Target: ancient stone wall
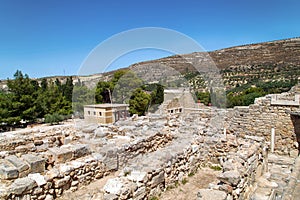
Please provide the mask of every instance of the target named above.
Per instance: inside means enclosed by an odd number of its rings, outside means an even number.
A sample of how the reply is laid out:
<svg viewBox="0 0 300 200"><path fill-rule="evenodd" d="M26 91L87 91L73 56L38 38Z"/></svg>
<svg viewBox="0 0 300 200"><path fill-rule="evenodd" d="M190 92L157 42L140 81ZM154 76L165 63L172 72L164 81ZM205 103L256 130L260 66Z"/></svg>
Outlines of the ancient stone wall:
<svg viewBox="0 0 300 200"><path fill-rule="evenodd" d="M264 137L266 141L270 142L272 128L276 129L275 130L275 152L279 154L285 154L293 156L297 156L298 150L297 152L298 144L296 138L295 127L293 123L292 117L290 113L295 112L299 110L299 105L292 103L296 101L284 99L293 92L279 95L268 95L264 97L258 98L255 101L255 103L249 106L240 106L227 110L226 124L225 126L229 132L236 134L241 137L245 135L250 135ZM279 97L283 99L281 104L274 103L274 99ZM291 95L293 99L295 96L295 93Z"/></svg>
<svg viewBox="0 0 300 200"><path fill-rule="evenodd" d="M65 143L54 143L46 149L37 153L33 150L29 149L16 153L13 149L1 152L2 158L0 161L0 199L51 199L59 197L67 190L75 191L80 187L105 176L125 165L132 159L139 155L154 151L167 145L174 138L167 132L162 133L148 129L142 123L132 126L111 126L105 129L94 125L83 126L79 128L60 126L55 126L46 130L49 135L42 136L45 130L34 130L33 133L40 133L39 140L44 141L52 137L54 138L58 137ZM20 145L31 146L36 147L34 138L27 140L25 139L33 137L32 131L22 131L22 134L17 134L10 133L12 137L18 138ZM133 139L127 136L125 136L135 130L137 135L139 131L135 129L139 128L147 132L140 137ZM155 123L157 127L163 127L165 122L149 122L147 125ZM99 146L93 146L92 140ZM120 144L110 144L118 141ZM6 137L8 133L1 136ZM108 141L107 143L102 141Z"/></svg>
<svg viewBox="0 0 300 200"><path fill-rule="evenodd" d="M263 138L250 136L246 136L242 139L232 135L225 136L217 133L213 134L210 131L206 134L200 131L201 135L197 137L191 138L184 134L184 129L181 134L176 134L177 138L174 138L171 144L160 150L141 156L136 157L131 163L123 169L119 177L109 180L104 188L104 199L144 199L156 196L167 188L171 188L186 178L191 174L195 173L200 166L207 165L219 166L223 170L219 178L219 183L213 186L213 190L220 190L223 195L237 199L247 199L255 189L254 185L256 178L261 176L263 172L267 170L267 148Z"/></svg>

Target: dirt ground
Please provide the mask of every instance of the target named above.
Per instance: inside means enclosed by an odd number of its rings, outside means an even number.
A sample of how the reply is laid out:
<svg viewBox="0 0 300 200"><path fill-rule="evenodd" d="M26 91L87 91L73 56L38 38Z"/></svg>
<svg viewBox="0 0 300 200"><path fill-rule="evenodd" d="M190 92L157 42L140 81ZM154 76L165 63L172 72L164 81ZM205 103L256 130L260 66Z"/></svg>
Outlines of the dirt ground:
<svg viewBox="0 0 300 200"><path fill-rule="evenodd" d="M102 178L86 186L85 186L74 192L68 191L64 193L62 197L56 199L61 200L103 200L103 192L101 191L104 186L108 180L112 178L117 177L119 172L115 172L115 173L108 176Z"/></svg>
<svg viewBox="0 0 300 200"><path fill-rule="evenodd" d="M168 189L164 192L162 194L158 199L161 200L196 200L198 191L199 189L208 187L209 183L213 182L217 180L216 176L220 173L219 171L215 171L209 168L205 168L200 170L193 176L186 178L187 182L184 184L181 182L178 187L177 187L173 189Z"/></svg>
<svg viewBox="0 0 300 200"><path fill-rule="evenodd" d="M213 182L217 180L217 175L221 172L215 171L209 168L204 168L198 171L196 174L187 178L186 177L186 181L179 182L177 187L171 189L169 188L158 197L159 200L196 200L198 190L202 188L207 188L209 183ZM106 183L108 179L116 177L118 175L118 171L116 173L103 178L96 181L74 192L68 191L64 193L62 197L58 198L58 200L103 200L103 194L101 190Z"/></svg>

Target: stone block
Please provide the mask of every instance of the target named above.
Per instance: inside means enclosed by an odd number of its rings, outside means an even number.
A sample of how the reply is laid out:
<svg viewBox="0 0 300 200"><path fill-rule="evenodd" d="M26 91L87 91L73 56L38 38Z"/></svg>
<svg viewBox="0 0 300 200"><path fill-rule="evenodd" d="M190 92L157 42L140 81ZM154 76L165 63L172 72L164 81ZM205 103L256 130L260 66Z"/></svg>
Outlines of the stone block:
<svg viewBox="0 0 300 200"><path fill-rule="evenodd" d="M19 173L20 173L29 169L29 168L28 164L19 158L14 155L11 155L5 158L5 159L11 163L17 168Z"/></svg>
<svg viewBox="0 0 300 200"><path fill-rule="evenodd" d="M45 159L35 155L31 154L26 154L21 157L30 167L30 172L33 173L43 173L45 170Z"/></svg>
<svg viewBox="0 0 300 200"><path fill-rule="evenodd" d="M60 179L58 179L54 180L54 184L55 188L60 188L69 183L70 181L70 176L65 176L64 178Z"/></svg>
<svg viewBox="0 0 300 200"><path fill-rule="evenodd" d="M76 158L82 157L86 155L90 154L90 152L89 148L87 144L76 144L72 146L71 145L71 149L73 152L73 157Z"/></svg>
<svg viewBox="0 0 300 200"><path fill-rule="evenodd" d="M135 171L131 171L127 177L130 180L134 182L144 182L144 184L147 180L147 173L145 172Z"/></svg>
<svg viewBox="0 0 300 200"><path fill-rule="evenodd" d="M223 191L207 189L200 189L198 192L197 196L197 200L212 200L210 199L217 200L226 200L227 196L227 194Z"/></svg>
<svg viewBox="0 0 300 200"><path fill-rule="evenodd" d="M19 195L23 194L37 186L36 182L33 180L27 177L23 178L20 178L15 180L11 185L9 189L10 193L14 194Z"/></svg>
<svg viewBox="0 0 300 200"><path fill-rule="evenodd" d="M226 183L233 186L237 186L241 179L240 173L239 172L235 170L230 170L232 171L227 171L219 175L218 178L225 183Z"/></svg>
<svg viewBox="0 0 300 200"><path fill-rule="evenodd" d="M145 197L147 193L146 192L146 188L145 187L141 187L137 189L133 194L133 199L137 200L141 200L145 199Z"/></svg>
<svg viewBox="0 0 300 200"><path fill-rule="evenodd" d="M105 165L107 170L109 171L114 170L118 170L119 165L118 160L118 155L116 151L111 150L109 151L108 151L103 161L103 162Z"/></svg>
<svg viewBox="0 0 300 200"><path fill-rule="evenodd" d="M110 194L120 195L121 194L121 190L124 185L124 183L118 178L112 178L114 179L109 179L106 184L103 188L104 191Z"/></svg>
<svg viewBox="0 0 300 200"><path fill-rule="evenodd" d="M161 171L160 173L152 178L151 183L150 183L152 188L156 186L161 183L163 183L165 179L164 176L164 171Z"/></svg>
<svg viewBox="0 0 300 200"><path fill-rule="evenodd" d="M268 161L269 163L273 163L281 165L293 165L294 163L294 159L286 156L282 156L273 154L269 154L268 157Z"/></svg>
<svg viewBox="0 0 300 200"><path fill-rule="evenodd" d="M28 177L29 178L35 181L36 182L38 186L42 186L46 184L46 180L45 180L44 176L40 175L42 174L36 173L32 173L34 174L29 174Z"/></svg>
<svg viewBox="0 0 300 200"><path fill-rule="evenodd" d="M71 149L64 147L59 148L57 147L53 147L55 148L51 148L50 147L49 152L52 156L53 161L56 163L63 163L67 161L71 161L73 158L73 153Z"/></svg>
<svg viewBox="0 0 300 200"><path fill-rule="evenodd" d="M118 196L114 194L109 194L105 193L103 199L106 200L118 200Z"/></svg>
<svg viewBox="0 0 300 200"><path fill-rule="evenodd" d="M0 182L0 199L7 199L8 194L9 196L8 191L8 187L4 184Z"/></svg>
<svg viewBox="0 0 300 200"><path fill-rule="evenodd" d="M6 180L18 178L18 175L19 177L18 169L9 162L6 160L0 160L0 179L4 179Z"/></svg>

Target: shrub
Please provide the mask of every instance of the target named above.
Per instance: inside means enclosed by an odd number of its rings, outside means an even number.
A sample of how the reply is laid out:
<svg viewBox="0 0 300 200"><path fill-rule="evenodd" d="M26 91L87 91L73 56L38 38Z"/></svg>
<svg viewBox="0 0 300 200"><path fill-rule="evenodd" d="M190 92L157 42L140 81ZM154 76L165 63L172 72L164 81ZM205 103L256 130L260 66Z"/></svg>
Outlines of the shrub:
<svg viewBox="0 0 300 200"><path fill-rule="evenodd" d="M64 120L64 117L63 116L56 113L52 114L46 114L45 117L45 123L50 123L51 125L56 124L60 124L58 123Z"/></svg>

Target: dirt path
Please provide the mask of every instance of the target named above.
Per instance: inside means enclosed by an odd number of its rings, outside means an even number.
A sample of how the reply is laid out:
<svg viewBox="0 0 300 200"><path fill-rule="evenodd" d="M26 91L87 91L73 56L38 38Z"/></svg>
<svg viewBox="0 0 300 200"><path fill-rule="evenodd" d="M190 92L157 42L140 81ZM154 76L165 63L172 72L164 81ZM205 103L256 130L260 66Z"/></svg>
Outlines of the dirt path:
<svg viewBox="0 0 300 200"><path fill-rule="evenodd" d="M202 188L207 188L209 184L209 183L213 182L217 180L216 176L220 173L219 171L215 171L209 168L205 168L200 170L195 174L196 175L186 178L187 182L184 184L181 182L176 188L165 191L159 198L159 200L195 200L197 197L198 190Z"/></svg>

